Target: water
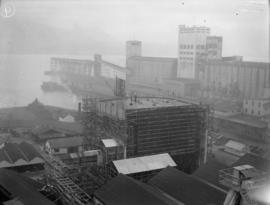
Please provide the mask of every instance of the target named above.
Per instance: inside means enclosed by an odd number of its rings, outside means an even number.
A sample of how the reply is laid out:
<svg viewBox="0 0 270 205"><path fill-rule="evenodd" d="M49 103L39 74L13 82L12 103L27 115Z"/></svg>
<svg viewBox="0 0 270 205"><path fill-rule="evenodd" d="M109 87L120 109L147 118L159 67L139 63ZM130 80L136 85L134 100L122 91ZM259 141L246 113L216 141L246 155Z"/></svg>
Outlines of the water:
<svg viewBox="0 0 270 205"><path fill-rule="evenodd" d="M44 104L49 105L72 109L77 109L78 102L82 99L77 98L74 94L70 93L44 93L41 89L41 85L43 81L48 81L49 77L43 74L45 70L50 70L50 58L53 56L45 55L0 55L0 108L6 107L21 106L25 106L30 103L36 98ZM124 61L122 57L117 57L107 56L105 60L113 61L115 63L123 65ZM87 59L85 58L91 59L91 57L81 56L73 56L71 57L80 59L82 58ZM62 56L56 56L59 57L64 57Z"/></svg>

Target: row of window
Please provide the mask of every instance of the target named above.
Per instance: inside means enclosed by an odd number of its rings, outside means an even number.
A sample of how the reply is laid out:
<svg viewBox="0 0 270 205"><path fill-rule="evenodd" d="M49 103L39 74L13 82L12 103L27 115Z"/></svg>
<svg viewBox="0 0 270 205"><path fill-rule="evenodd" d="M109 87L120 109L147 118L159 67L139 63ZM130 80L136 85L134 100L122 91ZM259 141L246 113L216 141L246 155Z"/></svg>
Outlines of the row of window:
<svg viewBox="0 0 270 205"><path fill-rule="evenodd" d="M193 55L195 52L183 52L181 51L179 52L180 55ZM200 55L205 53L196 52L196 56L202 55ZM216 52L215 52L216 53ZM216 54L215 54L216 55Z"/></svg>
<svg viewBox="0 0 270 205"><path fill-rule="evenodd" d="M207 48L217 48L217 44L207 44Z"/></svg>
<svg viewBox="0 0 270 205"><path fill-rule="evenodd" d="M258 102L258 107L261 107L261 102ZM254 106L254 101L251 102L252 106ZM246 101L246 104L248 104L248 101Z"/></svg>
<svg viewBox="0 0 270 205"><path fill-rule="evenodd" d="M188 45L184 44L181 44L179 45L180 49L191 49L195 48L195 46L191 44L186 44ZM196 49L205 49L205 45L198 45L200 44L196 45Z"/></svg>
<svg viewBox="0 0 270 205"><path fill-rule="evenodd" d="M180 60L188 60L193 61L193 58L189 57L179 57Z"/></svg>
<svg viewBox="0 0 270 205"><path fill-rule="evenodd" d="M195 53L191 52L179 52L180 54L187 55L193 55Z"/></svg>

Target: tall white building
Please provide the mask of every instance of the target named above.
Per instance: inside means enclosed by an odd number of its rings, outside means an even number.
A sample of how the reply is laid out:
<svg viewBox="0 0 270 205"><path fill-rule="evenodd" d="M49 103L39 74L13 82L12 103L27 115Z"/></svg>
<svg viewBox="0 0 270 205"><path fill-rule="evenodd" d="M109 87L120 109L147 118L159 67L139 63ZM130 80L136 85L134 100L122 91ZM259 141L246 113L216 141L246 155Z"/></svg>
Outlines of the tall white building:
<svg viewBox="0 0 270 205"><path fill-rule="evenodd" d="M206 40L208 35L209 37L210 33L210 28L206 27L198 27L196 26L188 27L184 25L179 25L178 46L178 62L177 77L180 78L185 78L194 79L198 78L198 72L196 69L196 60L201 57L206 57Z"/></svg>

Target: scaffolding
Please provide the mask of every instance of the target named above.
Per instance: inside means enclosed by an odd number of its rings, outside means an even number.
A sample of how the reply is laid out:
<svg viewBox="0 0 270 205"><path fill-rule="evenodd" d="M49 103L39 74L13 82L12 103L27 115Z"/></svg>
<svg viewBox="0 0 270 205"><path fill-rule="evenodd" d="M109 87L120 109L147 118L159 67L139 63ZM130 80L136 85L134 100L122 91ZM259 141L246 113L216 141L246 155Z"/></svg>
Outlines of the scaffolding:
<svg viewBox="0 0 270 205"><path fill-rule="evenodd" d="M42 156L46 163L47 177L48 175L47 182L47 183L56 188L56 189L61 195L64 200L70 204L75 205L89 205L93 204L92 202L92 198L74 182L77 179L78 175L78 170L75 168L67 165L60 160L47 154L41 150L37 149L37 150L41 156Z"/></svg>
<svg viewBox="0 0 270 205"><path fill-rule="evenodd" d="M99 143L100 139L105 138L112 138L117 139L124 148L125 156L130 157L134 157L154 154L168 152L173 156L180 155L185 155L187 159L190 159L190 155L197 155L193 157L198 161L194 161L193 168L190 168L190 172L196 168L201 163L205 161L206 143L207 120L208 114L206 107L189 103L183 103L179 106L171 106L165 104L178 100L169 98L137 97L135 96L131 102L132 105L138 103L138 107L130 109L125 104L130 98L101 99L95 99L87 98L83 99L83 104L82 109L84 117L83 121L87 129L91 130L95 143ZM153 100L153 105L145 108L141 105L143 100L147 101L148 99ZM164 106L155 106L159 101L163 102ZM122 101L123 105L118 104ZM184 159L182 163L186 163Z"/></svg>

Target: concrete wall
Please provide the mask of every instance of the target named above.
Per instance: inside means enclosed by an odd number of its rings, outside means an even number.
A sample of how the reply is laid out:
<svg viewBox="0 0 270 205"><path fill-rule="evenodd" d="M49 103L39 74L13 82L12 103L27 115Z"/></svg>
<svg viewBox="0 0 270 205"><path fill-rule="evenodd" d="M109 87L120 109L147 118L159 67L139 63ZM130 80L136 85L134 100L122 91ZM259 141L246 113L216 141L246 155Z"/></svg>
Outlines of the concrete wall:
<svg viewBox="0 0 270 205"><path fill-rule="evenodd" d="M237 61L231 62L211 60L202 65L202 75L200 76L200 80L204 88L215 90L220 93L222 92L217 89L222 89L225 93L229 95L231 90L232 91L238 90L235 97L242 98L259 98L263 96L265 88L269 85L270 76L269 75L269 64L265 63L247 62L241 62Z"/></svg>

